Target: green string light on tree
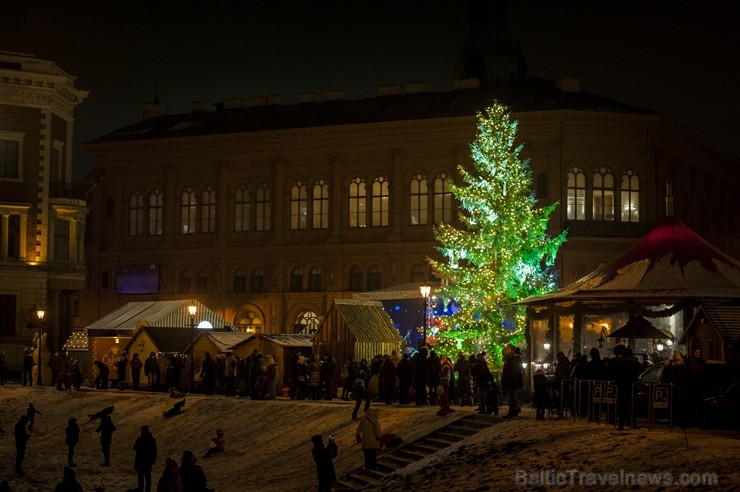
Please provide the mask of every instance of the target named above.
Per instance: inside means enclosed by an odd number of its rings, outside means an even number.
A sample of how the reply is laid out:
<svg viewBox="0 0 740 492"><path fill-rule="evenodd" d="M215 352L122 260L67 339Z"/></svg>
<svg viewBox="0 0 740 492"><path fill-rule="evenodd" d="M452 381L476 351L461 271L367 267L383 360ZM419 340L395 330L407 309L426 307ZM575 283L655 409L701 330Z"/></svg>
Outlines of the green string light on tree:
<svg viewBox="0 0 740 492"><path fill-rule="evenodd" d="M536 201L532 191L533 181L529 161L518 158L523 146L515 143L518 121L511 120L508 108L497 103L478 115L478 127L476 139L471 145L473 169L457 166L463 185L451 184L451 191L459 204L460 229L447 223L435 227L435 236L445 261L428 260L444 287L437 293L442 297L455 300L460 309L454 314L440 318L440 327L435 336L435 351L452 355L461 350L468 353L485 350L494 363L500 364L503 348L509 343L518 343L524 337L525 309L511 304L528 296L547 292L556 288L552 267L559 248L565 242L565 232L553 238L547 234L548 219L558 203L535 209Z"/></svg>

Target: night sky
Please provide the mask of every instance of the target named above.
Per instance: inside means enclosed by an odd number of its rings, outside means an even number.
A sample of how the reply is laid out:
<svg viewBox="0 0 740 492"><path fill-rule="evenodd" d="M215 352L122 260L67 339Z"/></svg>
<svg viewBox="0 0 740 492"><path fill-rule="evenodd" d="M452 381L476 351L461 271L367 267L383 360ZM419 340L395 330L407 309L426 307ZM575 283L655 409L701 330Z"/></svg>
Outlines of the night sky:
<svg viewBox="0 0 740 492"><path fill-rule="evenodd" d="M324 90L343 89L348 100L375 96L378 85L430 82L434 92L453 89L454 69L465 34L464 1L390 1L330 0L211 2L200 7L181 7L179 2L151 1L22 1L0 14L0 48L55 61L61 68L78 77L77 87L90 91L90 97L76 110L76 143L87 141L139 120L141 102L154 100L156 90L165 113L190 112L190 101L203 99L211 106L225 98L279 94L282 104L297 103L301 91L314 91L321 100ZM701 1L518 0L511 2L511 20L529 68L529 74L554 80L563 76L581 78L581 89L639 107L651 108L687 126L734 154L740 156L740 1ZM75 148L75 178L83 177L91 167L91 158L82 148Z"/></svg>

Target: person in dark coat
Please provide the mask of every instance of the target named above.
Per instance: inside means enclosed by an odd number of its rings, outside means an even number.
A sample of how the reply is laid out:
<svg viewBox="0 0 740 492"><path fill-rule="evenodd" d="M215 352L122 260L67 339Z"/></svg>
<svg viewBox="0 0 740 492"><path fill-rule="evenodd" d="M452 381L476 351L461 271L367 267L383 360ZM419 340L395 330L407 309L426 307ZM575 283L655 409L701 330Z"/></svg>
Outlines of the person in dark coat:
<svg viewBox="0 0 740 492"><path fill-rule="evenodd" d="M68 448L68 467L75 467L76 465L74 462L74 453L75 447L79 442L80 429L77 423L76 418L73 417L68 420L68 425L65 430L66 437L65 442Z"/></svg>
<svg viewBox="0 0 740 492"><path fill-rule="evenodd" d="M74 470L69 467L64 467L64 474L62 482L59 483L54 490L54 492L83 492L83 489L81 485L76 479L76 474Z"/></svg>
<svg viewBox="0 0 740 492"><path fill-rule="evenodd" d="M342 371L341 376L343 376L342 381L343 387L342 396L342 400L349 401L352 391L356 377L356 367L352 357L349 357L343 367Z"/></svg>
<svg viewBox="0 0 740 492"><path fill-rule="evenodd" d="M689 370L680 352L674 351L671 360L666 368L667 374L666 382L673 384L673 401L676 417L682 430L685 430L688 424L689 410L687 403L687 389L690 377Z"/></svg>
<svg viewBox="0 0 740 492"><path fill-rule="evenodd" d="M182 486L179 467L176 461L170 458L166 458L165 467L161 476L157 484L157 492L181 492Z"/></svg>
<svg viewBox="0 0 740 492"><path fill-rule="evenodd" d="M110 467L110 448L112 441L112 436L116 428L112 421L111 417L108 415L104 415L100 417L100 423L95 431L100 433L101 448L104 456L104 462L100 465L102 466Z"/></svg>
<svg viewBox="0 0 740 492"><path fill-rule="evenodd" d="M332 355L327 353L322 361L320 377L323 384L326 390L326 393L324 397L325 400L332 400L337 395L336 386L336 360Z"/></svg>
<svg viewBox="0 0 740 492"><path fill-rule="evenodd" d="M441 367L441 362L435 351L433 349L429 354L427 361L427 381L426 381L428 388L429 404L433 406L437 404L437 390L440 381Z"/></svg>
<svg viewBox="0 0 740 492"><path fill-rule="evenodd" d="M134 467L137 472L138 480L138 491L150 492L151 488L151 471L157 457L157 446L155 438L151 433L148 426L145 425L140 428L141 434L136 440L133 447L135 454Z"/></svg>
<svg viewBox="0 0 740 492"><path fill-rule="evenodd" d="M521 354L519 347L514 347L512 351L506 359L503 368L501 381L503 390L508 394L509 406L509 411L503 418L515 418L520 412L518 400L518 394L523 386L523 370Z"/></svg>
<svg viewBox="0 0 740 492"><path fill-rule="evenodd" d="M413 379L413 368L408 354L404 353L396 369L396 374L399 381L399 403L403 405L409 404L409 392Z"/></svg>
<svg viewBox="0 0 740 492"><path fill-rule="evenodd" d="M598 381L606 379L606 370L605 365L601 358L599 348L593 347L590 351L591 360L586 363L585 368L584 379Z"/></svg>
<svg viewBox="0 0 740 492"><path fill-rule="evenodd" d="M132 388L135 392L139 390L140 379L142 370L145 364L141 361L138 353L134 353L132 358L129 364L131 368L132 380Z"/></svg>
<svg viewBox="0 0 740 492"><path fill-rule="evenodd" d="M471 390L470 365L464 354L460 352L454 365L454 371L457 372L458 390L458 402L460 406L467 406L473 404L472 392Z"/></svg>
<svg viewBox="0 0 740 492"><path fill-rule="evenodd" d="M95 387L98 389L102 389L104 390L108 388L108 381L110 370L106 364L99 360L95 360L94 364L98 371L95 380Z"/></svg>
<svg viewBox="0 0 740 492"><path fill-rule="evenodd" d="M191 451L187 450L183 453L180 469L182 488L182 492L206 492L207 488L207 479L201 467L196 464L196 459L194 455Z"/></svg>
<svg viewBox="0 0 740 492"><path fill-rule="evenodd" d="M413 369L413 374L416 404L417 405L427 405L427 373L428 351L427 347L422 347L421 350L414 355L411 361Z"/></svg>
<svg viewBox="0 0 740 492"><path fill-rule="evenodd" d="M32 370L34 366L33 358L30 351L27 348L24 352L24 356L22 366L22 386L33 386L32 377Z"/></svg>
<svg viewBox="0 0 740 492"><path fill-rule="evenodd" d="M356 373L355 385L353 390L353 394L355 401L355 405L352 416L353 421L357 418L359 409L363 400L365 401L364 411L366 412L370 407L371 401L371 397L367 389L368 383L369 385L370 371L366 359L362 359Z"/></svg>
<svg viewBox="0 0 740 492"><path fill-rule="evenodd" d="M206 395L212 395L215 391L217 366L215 361L209 352L205 352L200 374L203 382L203 390Z"/></svg>
<svg viewBox="0 0 740 492"><path fill-rule="evenodd" d="M16 448L15 473L18 475L23 475L22 465L24 460L27 442L32 435L27 431L26 426L28 422L28 415L22 415L16 425L15 424L14 432Z"/></svg>
<svg viewBox="0 0 740 492"><path fill-rule="evenodd" d="M336 479L335 468L334 470L333 459L337 456L338 448L331 434L328 440L328 444L325 446L321 435L314 435L311 439L313 445L312 454L316 467L318 479L318 492L331 492L333 483Z"/></svg>
<svg viewBox="0 0 740 492"><path fill-rule="evenodd" d="M155 391L158 381L160 370L159 364L156 356L155 352L151 352L149 356L144 363L144 371L146 374L148 381L148 391Z"/></svg>
<svg viewBox="0 0 740 492"><path fill-rule="evenodd" d="M41 412L36 409L32 403L29 403L26 414L28 418L28 429L29 431L33 431L35 419L36 414L37 415L43 415Z"/></svg>
<svg viewBox="0 0 740 492"><path fill-rule="evenodd" d="M633 409L632 392L632 385L638 378L642 371L642 366L639 360L634 356L631 347L626 347L622 355L617 359L616 364L615 376L618 394L618 429L623 431L625 423L631 418Z"/></svg>
<svg viewBox="0 0 740 492"><path fill-rule="evenodd" d="M126 351L123 351L120 358L116 363L117 373L117 379L118 387L119 391L124 391L126 387L126 372L129 362Z"/></svg>
<svg viewBox="0 0 740 492"><path fill-rule="evenodd" d="M706 361L704 360L701 347L694 347L687 359L684 361L688 369L688 381L686 393L688 416L689 422L695 425L703 425L703 419L702 410L705 393L706 380L705 376Z"/></svg>
<svg viewBox="0 0 740 492"><path fill-rule="evenodd" d="M545 412L549 403L547 387L547 376L542 368L538 368L533 377L533 385L534 389L533 402L536 412L536 420L545 420Z"/></svg>
<svg viewBox="0 0 740 492"><path fill-rule="evenodd" d="M479 406L476 413L494 414L498 416L498 400L497 395L498 391L492 374L485 359L485 353L479 353L476 357L474 368L475 374L475 379L478 395Z"/></svg>
<svg viewBox="0 0 740 492"><path fill-rule="evenodd" d="M396 369L391 360L390 356L385 356L384 361L381 367L379 375L381 396L383 401L388 405L392 404L395 398L396 382Z"/></svg>

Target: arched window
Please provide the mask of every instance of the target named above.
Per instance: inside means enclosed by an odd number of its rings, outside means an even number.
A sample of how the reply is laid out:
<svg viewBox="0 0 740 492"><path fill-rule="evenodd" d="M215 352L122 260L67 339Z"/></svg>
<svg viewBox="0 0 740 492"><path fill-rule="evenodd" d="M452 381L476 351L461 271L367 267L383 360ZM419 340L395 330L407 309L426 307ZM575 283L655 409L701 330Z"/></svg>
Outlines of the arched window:
<svg viewBox="0 0 740 492"><path fill-rule="evenodd" d="M622 176L621 183L621 221L626 222L639 222L639 189L640 183L639 177L635 171L631 170L627 170Z"/></svg>
<svg viewBox="0 0 740 492"><path fill-rule="evenodd" d="M350 182L349 187L349 227L354 228L367 226L366 207L367 198L365 181L361 178L357 177Z"/></svg>
<svg viewBox="0 0 740 492"><path fill-rule="evenodd" d="M586 188L585 174L582 169L573 166L567 173L567 219L572 220L585 220Z"/></svg>
<svg viewBox="0 0 740 492"><path fill-rule="evenodd" d="M250 229L250 205L251 207L249 192L245 184L241 184L235 189L234 200L234 232L248 232Z"/></svg>
<svg viewBox="0 0 740 492"><path fill-rule="evenodd" d="M311 268L308 279L308 291L319 291L323 290L322 281L323 279L322 270L319 266L315 266Z"/></svg>
<svg viewBox="0 0 740 492"><path fill-rule="evenodd" d="M300 267L296 267L291 271L290 284L290 291L295 292L299 292L303 290L303 269Z"/></svg>
<svg viewBox="0 0 740 492"><path fill-rule="evenodd" d="M245 269L239 268L234 272L233 285L233 293L245 293L246 291L247 276Z"/></svg>
<svg viewBox="0 0 740 492"><path fill-rule="evenodd" d="M382 272L378 266L375 265L369 268L368 275L368 290L379 290L382 286Z"/></svg>
<svg viewBox="0 0 740 492"><path fill-rule="evenodd" d="M255 231L269 231L271 222L271 191L268 185L264 184L258 188L255 193Z"/></svg>
<svg viewBox="0 0 740 492"><path fill-rule="evenodd" d="M450 189L450 185L452 181L450 177L443 173L436 177L434 181L434 223L451 223L452 201L452 195Z"/></svg>
<svg viewBox="0 0 740 492"><path fill-rule="evenodd" d="M151 236L158 236L163 234L163 196L160 189L154 189L149 196L149 201L148 234Z"/></svg>
<svg viewBox="0 0 740 492"><path fill-rule="evenodd" d="M306 334L313 334L316 330L320 324L318 316L312 311L307 310L300 313L296 319L294 326L295 333Z"/></svg>
<svg viewBox="0 0 740 492"><path fill-rule="evenodd" d="M353 291L361 291L363 288L363 276L362 269L358 265L354 265L350 270L349 275L348 290Z"/></svg>
<svg viewBox="0 0 740 492"><path fill-rule="evenodd" d="M389 182L382 176L375 179L372 186L372 226L375 227L387 226L389 219Z"/></svg>
<svg viewBox="0 0 740 492"><path fill-rule="evenodd" d="M180 205L181 215L181 234L196 234L196 224L197 202L195 193L189 186L182 191Z"/></svg>
<svg viewBox="0 0 740 492"><path fill-rule="evenodd" d="M252 269L251 282L251 292L256 293L260 293L265 291L265 285L264 281L265 275L264 269L260 267Z"/></svg>
<svg viewBox="0 0 740 492"><path fill-rule="evenodd" d="M428 222L428 188L426 179L422 174L418 174L411 179L409 188L410 208L410 225L426 225Z"/></svg>
<svg viewBox="0 0 740 492"><path fill-rule="evenodd" d="M216 226L216 193L212 186L208 186L202 191L201 216L201 233L214 233Z"/></svg>
<svg viewBox="0 0 740 492"><path fill-rule="evenodd" d="M613 175L609 169L602 166L593 174L593 189L592 206L593 220L614 220L614 179Z"/></svg>
<svg viewBox="0 0 740 492"><path fill-rule="evenodd" d="M306 229L307 225L307 206L308 206L306 186L300 181L298 181L292 185L290 199L290 228L293 230L299 230Z"/></svg>
<svg viewBox="0 0 740 492"><path fill-rule="evenodd" d="M536 199L546 199L549 195L548 191L549 186L548 181L548 175L545 173L538 173L536 180Z"/></svg>
<svg viewBox="0 0 740 492"><path fill-rule="evenodd" d="M190 270L183 270L180 275L179 282L179 288L180 292L184 293L191 292L192 284L192 278Z"/></svg>
<svg viewBox="0 0 740 492"><path fill-rule="evenodd" d="M312 206L312 211L313 221L312 225L313 229L327 229L329 226L329 184L323 180L319 180L313 185Z"/></svg>
<svg viewBox="0 0 740 492"><path fill-rule="evenodd" d="M208 273L202 269L198 271L196 278L196 292L203 293L208 292L208 280L209 282Z"/></svg>
<svg viewBox="0 0 740 492"><path fill-rule="evenodd" d="M144 235L144 214L145 210L144 203L144 198L139 190L131 194L129 202L129 236L140 236Z"/></svg>
<svg viewBox="0 0 740 492"><path fill-rule="evenodd" d="M237 326L237 331L248 333L259 333L263 324L262 320L256 311L249 309L239 314L236 324Z"/></svg>

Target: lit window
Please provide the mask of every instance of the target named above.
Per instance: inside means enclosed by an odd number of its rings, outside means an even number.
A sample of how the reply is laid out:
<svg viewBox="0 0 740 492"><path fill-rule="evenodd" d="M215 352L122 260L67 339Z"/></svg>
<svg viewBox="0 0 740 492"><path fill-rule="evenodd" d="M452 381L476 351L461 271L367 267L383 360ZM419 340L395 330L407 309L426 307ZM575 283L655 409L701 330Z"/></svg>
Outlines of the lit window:
<svg viewBox="0 0 740 492"><path fill-rule="evenodd" d="M585 174L579 167L573 167L567 173L567 218L571 220L585 220L586 188Z"/></svg>
<svg viewBox="0 0 740 492"><path fill-rule="evenodd" d="M428 222L428 188L426 179L423 175L418 174L411 180L409 189L410 205L410 225L426 225Z"/></svg>
<svg viewBox="0 0 740 492"><path fill-rule="evenodd" d="M149 196L149 235L154 236L163 235L163 195L159 189L154 189Z"/></svg>
<svg viewBox="0 0 740 492"><path fill-rule="evenodd" d="M144 203L144 198L140 191L136 191L130 196L129 203L129 236L140 236L144 235L144 214L145 210Z"/></svg>
<svg viewBox="0 0 740 492"><path fill-rule="evenodd" d="M350 182L349 187L349 227L354 228L367 226L366 209L366 204L367 198L365 181L361 178L357 177Z"/></svg>
<svg viewBox="0 0 740 492"><path fill-rule="evenodd" d="M594 173L593 180L593 202L592 211L594 220L614 220L614 179L613 175L609 169L605 167L601 167Z"/></svg>
<svg viewBox="0 0 740 492"><path fill-rule="evenodd" d="M329 226L329 184L323 180L318 180L313 187L313 208L312 212L313 216L313 229L327 229Z"/></svg>
<svg viewBox="0 0 740 492"><path fill-rule="evenodd" d="M250 224L249 220L250 214L250 201L249 192L245 184L241 184L236 188L234 198L234 232L246 232L250 230Z"/></svg>
<svg viewBox="0 0 740 492"><path fill-rule="evenodd" d="M241 332L252 333L258 333L261 331L262 321L258 313L252 310L248 310L240 314L237 324L237 330Z"/></svg>
<svg viewBox="0 0 740 492"><path fill-rule="evenodd" d="M292 185L291 189L290 206L290 228L293 230L299 230L306 229L307 225L307 208L308 204L306 187L300 180Z"/></svg>
<svg viewBox="0 0 740 492"><path fill-rule="evenodd" d="M180 201L181 207L181 234L192 234L196 233L196 224L197 202L195 192L189 187L182 192Z"/></svg>
<svg viewBox="0 0 740 492"><path fill-rule="evenodd" d="M271 222L271 189L265 184L264 184L258 188L255 193L255 231L269 231Z"/></svg>
<svg viewBox="0 0 740 492"><path fill-rule="evenodd" d="M639 176L632 170L628 170L622 175L621 186L621 221L626 222L639 222Z"/></svg>
<svg viewBox="0 0 740 492"><path fill-rule="evenodd" d="M216 226L216 193L212 186L208 186L202 193L201 216L201 233L214 233Z"/></svg>
<svg viewBox="0 0 740 492"><path fill-rule="evenodd" d="M387 226L389 219L389 182L383 177L379 177L374 180L372 187L372 226L374 227Z"/></svg>
<svg viewBox="0 0 740 492"><path fill-rule="evenodd" d="M451 178L444 174L442 174L434 179L434 223L451 223L452 203L452 194L450 190Z"/></svg>

